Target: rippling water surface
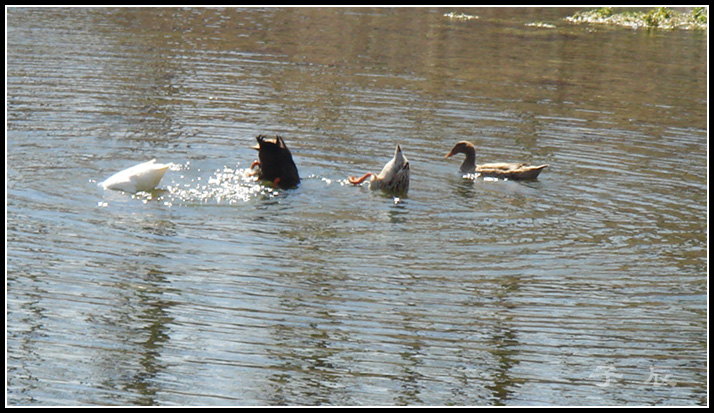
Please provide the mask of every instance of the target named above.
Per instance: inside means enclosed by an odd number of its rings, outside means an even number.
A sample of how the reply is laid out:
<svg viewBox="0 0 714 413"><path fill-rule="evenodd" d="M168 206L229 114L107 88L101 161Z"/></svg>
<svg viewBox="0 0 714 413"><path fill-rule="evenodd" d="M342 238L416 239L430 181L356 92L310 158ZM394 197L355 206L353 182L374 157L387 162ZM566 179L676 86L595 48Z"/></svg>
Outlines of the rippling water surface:
<svg viewBox="0 0 714 413"><path fill-rule="evenodd" d="M7 10L6 237L7 405L611 405L707 405L707 374L707 33L575 26L563 20L573 9L457 9L479 19L457 19L443 16L452 9L215 9L11 8ZM273 191L246 177L258 133L284 135L304 180L297 189ZM551 164L535 182L462 178L458 160L442 158L457 140L475 142L479 161L526 161ZM399 142L412 165L409 196L398 199L346 184L345 177L381 169ZM174 164L155 193L132 196L98 188L97 183L117 171L152 158Z"/></svg>

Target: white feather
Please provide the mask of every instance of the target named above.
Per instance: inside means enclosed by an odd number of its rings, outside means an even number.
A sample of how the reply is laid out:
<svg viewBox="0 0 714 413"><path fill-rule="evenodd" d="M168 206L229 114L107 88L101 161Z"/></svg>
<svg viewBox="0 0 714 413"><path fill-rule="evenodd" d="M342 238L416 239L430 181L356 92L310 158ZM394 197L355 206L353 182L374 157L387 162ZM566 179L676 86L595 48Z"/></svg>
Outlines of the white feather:
<svg viewBox="0 0 714 413"><path fill-rule="evenodd" d="M134 193L142 191L148 192L154 189L159 183L163 177L166 171L172 164L160 164L156 163L156 158L152 160L129 168L118 172L99 184L105 189L119 190L130 193Z"/></svg>

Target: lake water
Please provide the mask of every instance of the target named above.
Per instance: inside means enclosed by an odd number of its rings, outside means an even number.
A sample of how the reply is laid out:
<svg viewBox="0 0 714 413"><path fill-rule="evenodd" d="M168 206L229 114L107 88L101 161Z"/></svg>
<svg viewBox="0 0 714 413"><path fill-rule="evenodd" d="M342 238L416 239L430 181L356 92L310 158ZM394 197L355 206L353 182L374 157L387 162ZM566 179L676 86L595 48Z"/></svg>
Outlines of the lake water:
<svg viewBox="0 0 714 413"><path fill-rule="evenodd" d="M642 30L567 23L573 9L300 8L196 9L172 8L11 8L7 10L6 181L6 404L22 405L708 405L708 253L707 32ZM297 189L273 191L244 176L255 157L255 136L280 133L291 149L303 180ZM443 157L460 139L475 142L479 162L522 161L551 164L535 182L463 178L458 170L461 160ZM346 176L379 170L390 158L399 143L412 164L411 192L401 200L346 183ZM96 184L119 170L153 158L174 164L153 195L104 191ZM451 10L479 18L448 18Z"/></svg>

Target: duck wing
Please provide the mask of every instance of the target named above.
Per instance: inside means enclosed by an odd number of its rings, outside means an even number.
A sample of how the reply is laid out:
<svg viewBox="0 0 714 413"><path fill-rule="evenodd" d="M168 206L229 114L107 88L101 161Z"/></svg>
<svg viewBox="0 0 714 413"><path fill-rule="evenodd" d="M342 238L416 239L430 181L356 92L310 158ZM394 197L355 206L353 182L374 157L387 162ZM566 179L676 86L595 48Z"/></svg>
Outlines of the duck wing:
<svg viewBox="0 0 714 413"><path fill-rule="evenodd" d="M535 179L543 169L550 165L531 166L529 163L491 163L489 164L477 165L476 172L483 176L503 178L518 180Z"/></svg>

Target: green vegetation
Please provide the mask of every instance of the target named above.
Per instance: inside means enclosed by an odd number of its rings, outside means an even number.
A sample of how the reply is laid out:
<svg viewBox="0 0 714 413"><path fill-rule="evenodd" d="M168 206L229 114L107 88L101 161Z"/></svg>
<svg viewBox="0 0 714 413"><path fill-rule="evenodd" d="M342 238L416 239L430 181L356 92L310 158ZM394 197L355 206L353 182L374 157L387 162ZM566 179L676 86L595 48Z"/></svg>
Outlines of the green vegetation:
<svg viewBox="0 0 714 413"><path fill-rule="evenodd" d="M577 12L572 16L567 17L566 20L573 23L587 23L616 25L634 28L654 28L665 29L706 30L708 23L708 9L705 7L695 7L688 13L681 13L666 7L660 7L652 9L648 11L631 11L615 12L612 7L606 7L598 9L584 12Z"/></svg>

